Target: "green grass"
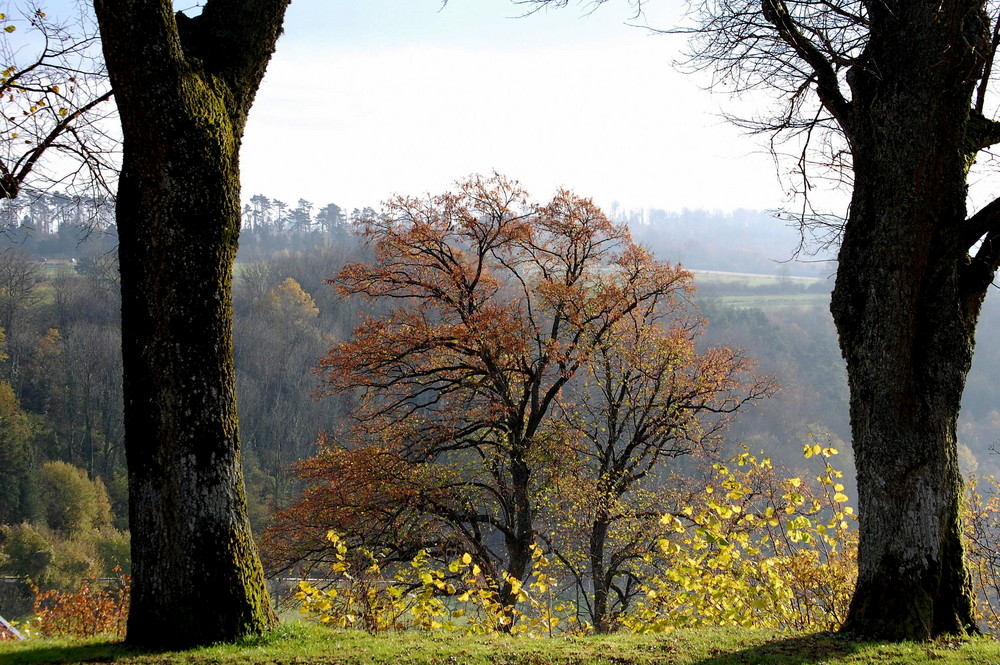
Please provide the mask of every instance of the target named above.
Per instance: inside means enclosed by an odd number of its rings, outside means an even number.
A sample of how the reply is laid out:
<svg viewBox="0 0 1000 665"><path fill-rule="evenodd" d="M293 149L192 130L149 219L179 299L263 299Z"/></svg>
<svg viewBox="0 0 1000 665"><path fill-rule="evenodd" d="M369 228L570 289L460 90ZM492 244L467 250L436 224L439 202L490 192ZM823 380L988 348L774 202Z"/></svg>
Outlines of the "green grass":
<svg viewBox="0 0 1000 665"><path fill-rule="evenodd" d="M134 652L117 643L99 640L43 640L0 644L0 665L17 665L33 663L117 663L131 665L287 665L296 664L355 665L395 664L406 665L675 665L810 664L823 665L870 664L880 665L957 664L1000 664L1000 643L986 639L894 644L860 642L828 634L778 634L768 631L724 629L679 631L657 636L616 635L604 637L542 639L462 636L410 632L374 637L358 632L331 631L315 624L293 623L279 627L266 636L233 645L223 645L180 652Z"/></svg>

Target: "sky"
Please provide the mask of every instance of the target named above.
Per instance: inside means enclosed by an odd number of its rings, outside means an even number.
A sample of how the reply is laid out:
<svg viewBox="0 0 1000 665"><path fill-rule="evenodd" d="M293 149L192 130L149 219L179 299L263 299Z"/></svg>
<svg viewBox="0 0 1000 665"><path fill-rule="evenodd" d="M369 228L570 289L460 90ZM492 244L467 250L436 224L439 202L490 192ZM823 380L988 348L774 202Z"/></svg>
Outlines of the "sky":
<svg viewBox="0 0 1000 665"><path fill-rule="evenodd" d="M319 208L333 201L347 210L378 204L394 194L440 193L468 174L496 171L520 181L537 201L564 186L606 207L719 210L780 208L785 203L774 162L760 138L747 136L720 116L740 103L706 89L708 78L680 73L674 66L685 44L682 36L656 34L641 25L667 29L682 21L681 0L651 0L640 19L627 0L611 0L599 7L575 3L522 17L527 8L502 0L385 0L294 0L288 11L284 32L250 115L242 151L243 196L262 194L294 205L302 197Z"/></svg>

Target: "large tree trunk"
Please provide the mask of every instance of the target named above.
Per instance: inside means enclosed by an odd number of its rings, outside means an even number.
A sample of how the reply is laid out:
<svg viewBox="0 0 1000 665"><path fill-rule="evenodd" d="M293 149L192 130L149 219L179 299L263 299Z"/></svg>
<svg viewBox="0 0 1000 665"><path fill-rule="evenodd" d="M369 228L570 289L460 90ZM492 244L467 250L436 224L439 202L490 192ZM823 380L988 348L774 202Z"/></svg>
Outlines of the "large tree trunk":
<svg viewBox="0 0 1000 665"><path fill-rule="evenodd" d="M964 565L960 513L962 482L957 461L956 423L966 376L971 364L975 327L986 285L966 278L970 259L955 234L966 218L965 160L962 149L975 74L975 58L966 36L976 37L973 12L955 22L943 19L940 0L909 0L897 3L873 3L871 37L862 63L850 73L854 112L849 131L855 167L854 197L839 256L839 267L832 307L848 369L853 444L858 472L860 528L859 579L844 631L888 639L925 639L936 635L975 632L972 593Z"/></svg>
<svg viewBox="0 0 1000 665"><path fill-rule="evenodd" d="M274 620L247 515L240 461L232 347L231 278L240 225L238 154L245 118L277 37L287 0L208 1L198 19L174 19L170 0L96 0L105 53L123 125L124 159L117 203L121 276L126 450L129 474L133 577L127 641L138 646L182 646L209 643L264 631Z"/></svg>

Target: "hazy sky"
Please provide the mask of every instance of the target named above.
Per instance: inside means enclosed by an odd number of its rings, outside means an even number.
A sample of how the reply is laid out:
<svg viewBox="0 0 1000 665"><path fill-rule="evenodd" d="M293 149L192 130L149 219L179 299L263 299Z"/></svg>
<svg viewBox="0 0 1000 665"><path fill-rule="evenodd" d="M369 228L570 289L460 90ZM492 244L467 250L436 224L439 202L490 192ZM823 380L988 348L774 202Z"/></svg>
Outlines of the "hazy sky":
<svg viewBox="0 0 1000 665"><path fill-rule="evenodd" d="M466 174L496 170L520 180L537 199L564 185L605 205L617 200L625 208L771 209L783 205L774 165L759 139L745 136L720 118L720 108L734 108L728 97L702 90L708 79L679 74L672 66L684 45L682 37L653 34L629 22L667 28L682 20L680 0L648 1L647 16L637 21L627 0L610 0L595 11L580 3L519 18L526 8L505 0L424 0L294 0L289 10L284 33L252 110L243 149L244 198L259 192L293 205L301 197L321 206L334 201L346 209L377 204L393 193L416 194L441 191Z"/></svg>

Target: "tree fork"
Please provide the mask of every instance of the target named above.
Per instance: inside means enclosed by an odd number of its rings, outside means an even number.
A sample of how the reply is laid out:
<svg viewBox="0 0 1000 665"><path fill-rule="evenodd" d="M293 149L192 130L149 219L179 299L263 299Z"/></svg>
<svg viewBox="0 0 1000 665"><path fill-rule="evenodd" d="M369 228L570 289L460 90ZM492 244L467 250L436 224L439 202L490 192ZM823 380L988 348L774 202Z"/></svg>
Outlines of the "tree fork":
<svg viewBox="0 0 1000 665"><path fill-rule="evenodd" d="M248 520L241 468L233 366L231 280L240 227L239 184L239 149L246 118L277 39L288 0L208 0L197 19L178 18L169 0L95 0L105 57L122 120L124 143L117 211L120 238L126 455L128 460L133 563L132 599L126 640L140 647L184 647L231 640L268 629L275 621Z"/></svg>

